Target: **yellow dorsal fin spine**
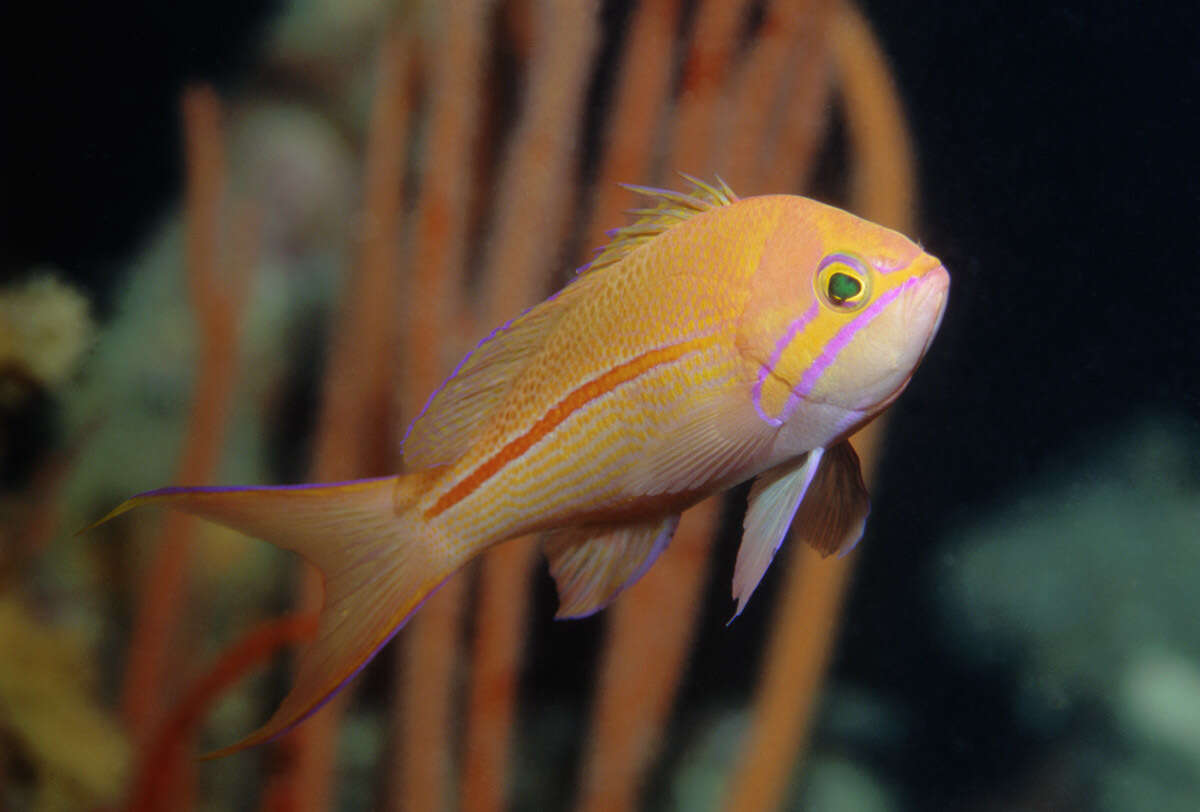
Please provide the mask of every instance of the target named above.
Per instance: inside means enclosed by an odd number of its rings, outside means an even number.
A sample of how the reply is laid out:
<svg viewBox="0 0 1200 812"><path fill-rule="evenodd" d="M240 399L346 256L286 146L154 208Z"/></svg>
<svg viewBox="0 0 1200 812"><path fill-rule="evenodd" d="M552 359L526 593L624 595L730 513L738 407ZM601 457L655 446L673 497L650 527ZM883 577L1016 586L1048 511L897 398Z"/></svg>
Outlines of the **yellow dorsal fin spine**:
<svg viewBox="0 0 1200 812"><path fill-rule="evenodd" d="M719 175L715 175L716 185L709 184L687 173L679 172L681 176L693 185L703 198L711 200L714 205L727 205L737 200L738 197Z"/></svg>
<svg viewBox="0 0 1200 812"><path fill-rule="evenodd" d="M713 185L683 173L679 174L694 187L688 192L683 192L621 183L622 188L659 201L655 207L635 209L627 212L638 217L632 224L610 231L611 241L598 252L594 260L579 272L589 272L614 264L661 233L695 215L719 206L729 205L739 198L719 176Z"/></svg>

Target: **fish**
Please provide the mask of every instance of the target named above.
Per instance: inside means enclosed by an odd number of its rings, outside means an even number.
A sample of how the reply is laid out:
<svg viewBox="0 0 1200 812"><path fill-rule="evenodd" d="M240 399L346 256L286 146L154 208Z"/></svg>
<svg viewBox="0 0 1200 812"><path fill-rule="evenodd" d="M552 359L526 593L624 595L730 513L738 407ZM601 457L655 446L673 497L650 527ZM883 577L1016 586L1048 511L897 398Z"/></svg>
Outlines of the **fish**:
<svg viewBox="0 0 1200 812"><path fill-rule="evenodd" d="M950 278L941 262L903 235L812 199L782 194L740 198L719 178L711 184L686 175L687 191L627 186L650 200L560 291L494 330L461 361L413 420L403 440L401 470L396 475L338 483L253 487L169 487L133 496L96 523L101 524L135 508L154 504L179 509L299 554L323 573L325 593L315 637L301 655L292 688L266 723L241 741L209 755L221 756L279 737L316 711L365 666L443 582L492 545L532 534L544 534L544 551L559 594L558 618L581 618L599 611L644 574L671 541L683 509L753 478L731 588L739 615L794 524L795 535L824 555L849 552L862 535L870 505L857 457L847 438L881 413L904 390L938 330L945 308Z"/></svg>

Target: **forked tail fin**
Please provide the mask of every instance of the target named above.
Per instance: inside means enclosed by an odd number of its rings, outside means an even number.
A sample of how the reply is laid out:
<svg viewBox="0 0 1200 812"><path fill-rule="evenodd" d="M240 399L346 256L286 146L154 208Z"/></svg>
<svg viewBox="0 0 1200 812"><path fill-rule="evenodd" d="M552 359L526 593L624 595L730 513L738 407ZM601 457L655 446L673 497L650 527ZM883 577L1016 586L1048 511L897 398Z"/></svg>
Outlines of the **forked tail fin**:
<svg viewBox="0 0 1200 812"><path fill-rule="evenodd" d="M416 485L407 475L334 484L240 488L166 488L132 497L99 521L97 525L141 505L159 505L179 509L298 553L321 570L326 591L315 638L302 653L292 689L266 724L243 740L206 756L217 757L276 738L317 710L379 651L424 601L462 563L452 561L441 546L424 537L420 516L411 509Z"/></svg>

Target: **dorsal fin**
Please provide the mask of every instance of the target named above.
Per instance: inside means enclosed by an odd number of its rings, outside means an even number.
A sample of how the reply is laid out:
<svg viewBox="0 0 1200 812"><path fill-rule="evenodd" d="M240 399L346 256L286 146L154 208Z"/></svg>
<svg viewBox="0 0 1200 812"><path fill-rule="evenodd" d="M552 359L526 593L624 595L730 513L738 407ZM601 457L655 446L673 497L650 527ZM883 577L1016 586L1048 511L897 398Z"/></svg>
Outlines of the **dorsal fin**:
<svg viewBox="0 0 1200 812"><path fill-rule="evenodd" d="M417 470L449 464L466 452L485 423L484 418L504 399L513 380L556 325L569 301L587 293L579 288L586 280L577 278L562 290L495 330L467 355L441 386L431 396L409 427L401 446L406 469ZM659 200L658 206L631 212L640 216L634 223L614 231L612 241L581 273L612 265L641 244L694 215L739 199L719 177L714 186L682 173L694 187L691 193L626 185L628 189Z"/></svg>
<svg viewBox="0 0 1200 812"><path fill-rule="evenodd" d="M513 380L557 324L567 303L579 294L579 286L572 284L494 330L461 360L453 372L430 397L420 412L410 424L402 443L403 460L407 470L419 470L452 463L467 451L486 423L485 419L508 392Z"/></svg>
<svg viewBox="0 0 1200 812"><path fill-rule="evenodd" d="M597 256L579 272L586 273L614 264L645 243L672 227L698 214L719 206L728 205L739 198L718 176L714 186L684 173L679 174L694 186L690 193L621 183L623 188L658 201L656 206L628 211L638 217L633 223L610 231L611 241L599 250Z"/></svg>

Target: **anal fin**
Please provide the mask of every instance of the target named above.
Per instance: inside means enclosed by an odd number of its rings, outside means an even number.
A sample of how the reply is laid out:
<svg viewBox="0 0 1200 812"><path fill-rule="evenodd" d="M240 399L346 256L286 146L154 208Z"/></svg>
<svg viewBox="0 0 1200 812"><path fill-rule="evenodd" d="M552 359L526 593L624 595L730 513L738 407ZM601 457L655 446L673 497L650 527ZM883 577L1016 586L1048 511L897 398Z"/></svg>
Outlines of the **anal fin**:
<svg viewBox="0 0 1200 812"><path fill-rule="evenodd" d="M550 571L557 584L560 602L556 617L561 619L586 617L606 607L619 592L639 579L668 544L678 524L679 514L644 522L631 524L571 527L554 532L546 541L545 552L549 561Z"/></svg>

